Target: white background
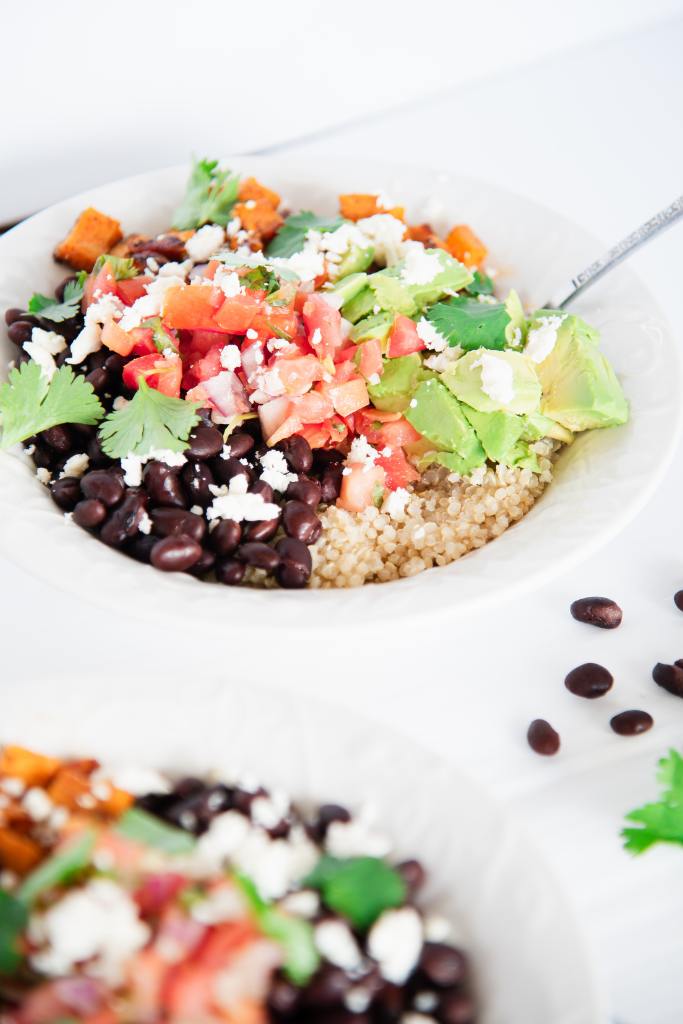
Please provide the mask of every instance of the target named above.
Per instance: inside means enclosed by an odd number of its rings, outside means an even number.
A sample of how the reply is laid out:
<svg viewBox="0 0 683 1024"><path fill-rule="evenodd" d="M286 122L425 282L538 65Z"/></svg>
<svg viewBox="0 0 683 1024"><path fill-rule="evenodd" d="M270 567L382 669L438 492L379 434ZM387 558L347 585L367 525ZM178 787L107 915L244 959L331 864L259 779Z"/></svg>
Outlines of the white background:
<svg viewBox="0 0 683 1024"><path fill-rule="evenodd" d="M0 151L0 223L85 186L201 153L262 149L348 122L298 147L299 151L377 157L458 169L528 195L557 209L611 242L683 192L683 8L677 2L543 4L536 2L438 5L362 4L354 0L334 14L329 5L260 3L253 20L230 4L118 4L131 18L115 18L91 4L46 5L28 2L3 16L5 41L0 76L3 145ZM121 615L115 619L45 587L9 564L2 564L4 701L21 680L50 673L58 684L78 673L96 687L100 677L141 670L188 689L197 673L280 681L380 717L464 765L516 811L552 861L584 917L618 1018L625 1024L674 1024L683 1018L683 849L659 849L636 861L622 853L618 835L623 812L655 795L654 763L670 744L683 748L683 704L653 686L651 665L683 656L683 620L671 597L683 584L683 454L656 497L620 538L582 568L531 596L480 617L450 622L447 611L427 625L349 633L339 621L326 634L302 631L263 649L263 622L245 634L183 636ZM633 260L682 336L681 300L683 225ZM626 610L623 627L609 634L574 623L567 610L571 599L593 593L612 595ZM580 702L561 683L569 668L587 659L605 663L617 677L613 693L598 703ZM553 762L536 758L523 743L526 726L536 716L548 717L562 733L563 751ZM645 737L624 740L609 733L609 715L630 706L651 710L657 726Z"/></svg>

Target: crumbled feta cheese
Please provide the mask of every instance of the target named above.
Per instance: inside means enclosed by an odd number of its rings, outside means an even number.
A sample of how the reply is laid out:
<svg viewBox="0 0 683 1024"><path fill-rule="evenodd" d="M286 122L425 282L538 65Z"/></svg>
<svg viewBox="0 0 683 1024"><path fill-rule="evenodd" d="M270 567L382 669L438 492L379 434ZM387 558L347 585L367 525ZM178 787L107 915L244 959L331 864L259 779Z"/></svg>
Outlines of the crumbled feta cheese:
<svg viewBox="0 0 683 1024"><path fill-rule="evenodd" d="M165 449L152 449L147 455L141 456L131 453L121 459L121 466L124 471L124 482L131 487L141 486L142 478L142 467L149 461L160 461L171 467L178 467L183 465L188 461L184 454Z"/></svg>
<svg viewBox="0 0 683 1024"><path fill-rule="evenodd" d="M281 492L286 491L290 483L298 481L297 475L292 473L282 452L272 449L260 457L260 461L262 468L260 479L269 484L275 490Z"/></svg>
<svg viewBox="0 0 683 1024"><path fill-rule="evenodd" d="M403 241L406 229L405 224L401 221L389 214L377 214L367 218L360 219L357 223L357 227L368 240L368 244L372 244L375 249L375 259L379 262L383 262L387 265L391 265L400 261L405 251Z"/></svg>
<svg viewBox="0 0 683 1024"><path fill-rule="evenodd" d="M175 277L186 278L189 272L192 268L192 260L187 259L181 262L170 261L158 268L157 277Z"/></svg>
<svg viewBox="0 0 683 1024"><path fill-rule="evenodd" d="M22 806L31 819L36 822L43 822L49 818L53 808L53 803L45 790L37 787L31 787L24 795L22 801Z"/></svg>
<svg viewBox="0 0 683 1024"><path fill-rule="evenodd" d="M213 281L214 285L220 288L220 289L227 298L233 298L245 292L245 290L241 284L238 274L234 271L230 271L220 268L214 277Z"/></svg>
<svg viewBox="0 0 683 1024"><path fill-rule="evenodd" d="M249 209L253 209L256 205L256 201L253 199L248 199L244 204L245 208Z"/></svg>
<svg viewBox="0 0 683 1024"><path fill-rule="evenodd" d="M51 380L57 369L54 356L66 348L66 341L62 336L54 332L44 330L35 326L32 331L31 340L24 343L22 347L34 362L40 366L41 373L47 380Z"/></svg>
<svg viewBox="0 0 683 1024"><path fill-rule="evenodd" d="M309 920L315 918L319 911L320 907L320 899L317 892L308 889L304 889L297 892L291 893L282 900L280 904L281 909L296 916L305 918Z"/></svg>
<svg viewBox="0 0 683 1024"><path fill-rule="evenodd" d="M237 369L241 364L241 356L239 348L236 344L229 344L224 346L220 353L220 363L225 369L233 371Z"/></svg>
<svg viewBox="0 0 683 1024"><path fill-rule="evenodd" d="M421 246L417 246L408 250L404 258L404 266L401 272L401 279L406 283L411 285L428 284L443 270L438 254L428 252Z"/></svg>
<svg viewBox="0 0 683 1024"><path fill-rule="evenodd" d="M315 328L310 338L310 343L314 348L321 344L322 340L322 336L320 328Z"/></svg>
<svg viewBox="0 0 683 1024"><path fill-rule="evenodd" d="M494 401L502 405L510 403L515 397L513 368L505 359L487 350L482 350L480 356L472 365L472 369L481 367L481 387L483 392Z"/></svg>
<svg viewBox="0 0 683 1024"><path fill-rule="evenodd" d="M364 435L358 435L353 441L347 457L347 463L355 465L362 465L364 470L367 471L372 467L379 456L379 452L369 443Z"/></svg>
<svg viewBox="0 0 683 1024"><path fill-rule="evenodd" d="M224 229L219 225L207 224L196 231L185 243L185 248L188 256L196 263L205 262L218 250L222 247L225 239Z"/></svg>
<svg viewBox="0 0 683 1024"><path fill-rule="evenodd" d="M406 981L418 962L423 942L422 923L419 915L413 907L403 907L399 909L385 911L371 928L368 937L368 953L378 963L381 976L393 984L401 985Z"/></svg>
<svg viewBox="0 0 683 1024"><path fill-rule="evenodd" d="M347 1010L353 1014L363 1014L368 1008L372 1000L373 994L368 988L360 985L348 989L344 996L344 1004Z"/></svg>
<svg viewBox="0 0 683 1024"><path fill-rule="evenodd" d="M146 535L150 535L152 528L152 522L149 516L145 510L138 524L138 531Z"/></svg>
<svg viewBox="0 0 683 1024"><path fill-rule="evenodd" d="M78 453L69 457L64 464L63 470L60 474L60 479L67 477L82 477L87 470L89 465L89 456L85 453Z"/></svg>
<svg viewBox="0 0 683 1024"><path fill-rule="evenodd" d="M315 928L314 939L317 950L327 961L349 972L357 970L362 966L362 955L357 943L348 925L344 921L331 919L320 922Z"/></svg>
<svg viewBox="0 0 683 1024"><path fill-rule="evenodd" d="M159 271L159 262L153 257L151 256L146 259L146 268L150 273L154 274Z"/></svg>
<svg viewBox="0 0 683 1024"><path fill-rule="evenodd" d="M448 346L441 351L424 359L424 365L428 368L440 373L448 369L463 353L462 347L457 346Z"/></svg>
<svg viewBox="0 0 683 1024"><path fill-rule="evenodd" d="M390 518L400 518L404 515L407 504L410 499L410 493L404 488L401 487L389 492L382 506L382 511L390 516Z"/></svg>
<svg viewBox="0 0 683 1024"><path fill-rule="evenodd" d="M88 306L85 315L83 328L71 344L71 355L66 361L70 364L75 365L82 363L87 356L99 350L102 344L101 339L102 327L111 321L119 318L124 308L123 304L120 299L112 294L105 294Z"/></svg>
<svg viewBox="0 0 683 1024"><path fill-rule="evenodd" d="M246 338L249 340L256 340L258 337L258 333L253 328L249 328L246 332Z"/></svg>
<svg viewBox="0 0 683 1024"><path fill-rule="evenodd" d="M282 898L293 885L297 883L311 871L319 858L319 850L308 838L303 828L292 828L287 839L272 839L261 828L250 828L246 838L235 851L232 860L235 866L249 875L264 899L270 900Z"/></svg>
<svg viewBox="0 0 683 1024"><path fill-rule="evenodd" d="M192 905L190 911L190 916L195 920L206 925L213 925L228 921L243 919L244 915L244 902L238 890L233 885L225 885L210 892L202 899Z"/></svg>
<svg viewBox="0 0 683 1024"><path fill-rule="evenodd" d="M398 205L394 199L384 192L379 192L376 196L376 201L378 208L385 210L396 208Z"/></svg>
<svg viewBox="0 0 683 1024"><path fill-rule="evenodd" d="M43 467L36 468L36 477L42 484L47 485L52 478L52 473L48 469Z"/></svg>
<svg viewBox="0 0 683 1024"><path fill-rule="evenodd" d="M434 992L426 991L416 993L414 1000L414 1008L421 1013L430 1013L438 1007L438 998Z"/></svg>
<svg viewBox="0 0 683 1024"><path fill-rule="evenodd" d="M270 261L276 268L281 267L289 270L298 276L302 282L310 282L325 272L325 262L322 254L305 249L287 258L275 258Z"/></svg>
<svg viewBox="0 0 683 1024"><path fill-rule="evenodd" d="M419 1012L407 1012L401 1016L399 1024L438 1024L436 1018Z"/></svg>
<svg viewBox="0 0 683 1024"><path fill-rule="evenodd" d="M92 776L94 781L104 780L116 787L135 796L151 793L164 793L169 792L171 787L168 779L155 770L139 766L126 764L116 764L110 765L104 764Z"/></svg>
<svg viewBox="0 0 683 1024"><path fill-rule="evenodd" d="M442 943L448 939L452 930L450 922L444 917L437 915L428 915L424 920L424 935L425 941Z"/></svg>
<svg viewBox="0 0 683 1024"><path fill-rule="evenodd" d="M228 487L218 487L210 484L210 489L214 495L214 500L206 513L208 520L231 519L238 522L271 520L279 517L281 511L279 506L265 501L260 493L247 493L247 477L239 474L231 479Z"/></svg>
<svg viewBox="0 0 683 1024"><path fill-rule="evenodd" d="M11 798L18 798L22 796L26 788L24 783L20 778L9 776L0 781L0 789Z"/></svg>
<svg viewBox="0 0 683 1024"><path fill-rule="evenodd" d="M252 802L250 806L250 816L253 823L266 830L273 829L279 824L283 816L281 810L270 797L262 796L258 796Z"/></svg>
<svg viewBox="0 0 683 1024"><path fill-rule="evenodd" d="M440 352L448 347L448 341L436 328L432 322L422 317L416 326L417 334L424 343L426 348L435 352Z"/></svg>
<svg viewBox="0 0 683 1024"><path fill-rule="evenodd" d="M325 846L326 852L335 857L344 858L359 856L371 856L382 857L388 855L391 850L391 843L388 838L374 831L370 814L366 809L360 813L358 817L348 822L333 821L327 829L325 840Z"/></svg>
<svg viewBox="0 0 683 1024"><path fill-rule="evenodd" d="M543 362L552 351L556 343L558 329L565 318L565 315L550 315L539 318L536 326L529 329L524 354L536 364Z"/></svg>
<svg viewBox="0 0 683 1024"><path fill-rule="evenodd" d="M241 221L239 217L233 217L228 223L226 229L226 233L228 238L233 238L240 232L241 228Z"/></svg>

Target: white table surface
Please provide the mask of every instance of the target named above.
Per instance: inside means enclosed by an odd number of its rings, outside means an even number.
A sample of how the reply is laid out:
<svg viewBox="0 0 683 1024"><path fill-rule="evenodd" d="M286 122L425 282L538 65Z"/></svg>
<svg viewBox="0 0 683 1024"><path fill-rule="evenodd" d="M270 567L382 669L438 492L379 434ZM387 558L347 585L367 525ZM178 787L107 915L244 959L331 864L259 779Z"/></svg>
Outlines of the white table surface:
<svg viewBox="0 0 683 1024"><path fill-rule="evenodd" d="M653 663L683 657L683 617L672 604L672 594L683 586L683 453L679 453L666 482L630 527L590 562L530 596L476 617L450 621L447 607L439 618L411 631L404 622L378 633L371 626L349 638L341 621L327 633L291 635L274 665L251 636L207 636L196 641L122 615L113 621L90 604L50 590L9 563L2 563L3 679L13 685L49 671L57 680L80 674L96 683L98 676L139 671L182 678L189 687L194 673L213 673L223 663L225 676L280 679L303 694L313 692L380 718L467 767L512 808L552 862L586 923L617 1019L627 1024L678 1024L683 1017L683 849L656 849L636 861L622 851L618 835L624 812L655 795L654 762L671 745L683 746L683 703L659 690L649 677ZM683 183L683 150L680 102L683 97L682 21L609 42L592 45L363 123L299 147L302 152L353 153L454 168L524 193L563 212L611 242L679 194ZM633 259L675 327L683 335L681 292L683 225ZM562 680L570 667L591 659L608 665L617 679L612 693L599 702L583 702L566 693ZM614 597L625 608L624 624L613 633L575 624L567 609L574 598L596 593ZM524 744L528 720L540 716L549 718L562 734L563 750L555 760L537 758ZM655 715L656 727L644 737L625 739L611 735L607 721L616 710L642 706Z"/></svg>

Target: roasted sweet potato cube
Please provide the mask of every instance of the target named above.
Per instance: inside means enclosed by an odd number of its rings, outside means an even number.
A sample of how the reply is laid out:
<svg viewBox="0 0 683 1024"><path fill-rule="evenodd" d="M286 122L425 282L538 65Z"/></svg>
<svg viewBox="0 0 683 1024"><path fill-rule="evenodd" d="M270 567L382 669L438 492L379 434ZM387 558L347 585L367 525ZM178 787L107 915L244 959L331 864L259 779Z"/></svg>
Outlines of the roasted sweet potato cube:
<svg viewBox="0 0 683 1024"><path fill-rule="evenodd" d="M129 807L133 801L133 796L105 782L94 782L78 764L63 767L53 780L48 789L48 794L54 803L74 810L117 816Z"/></svg>
<svg viewBox="0 0 683 1024"><path fill-rule="evenodd" d="M241 202L245 202L249 200L261 201L272 207L273 209L277 209L280 203L280 198L279 194L263 185L256 178L250 177L241 181L239 189L238 197Z"/></svg>
<svg viewBox="0 0 683 1024"><path fill-rule="evenodd" d="M54 254L56 259L67 263L76 269L90 271L99 256L110 251L115 244L122 238L121 224L116 220L91 207L81 213L68 235L56 248Z"/></svg>
<svg viewBox="0 0 683 1024"><path fill-rule="evenodd" d="M467 266L473 268L481 265L486 258L488 250L484 244L468 225L455 225L446 239L446 247L451 254Z"/></svg>
<svg viewBox="0 0 683 1024"><path fill-rule="evenodd" d="M55 774L62 764L59 760L36 753L20 746L12 745L3 746L0 756L0 777L12 777L21 779L28 787L45 785Z"/></svg>
<svg viewBox="0 0 683 1024"><path fill-rule="evenodd" d="M236 203L233 209L233 214L240 219L243 229L251 234L258 235L264 240L272 238L283 222L282 216L268 203L262 200L249 200L245 202Z"/></svg>
<svg viewBox="0 0 683 1024"><path fill-rule="evenodd" d="M446 246L443 240L436 234L428 223L417 225L409 226L407 230L407 237L408 239L420 242L428 248L440 248L445 250Z"/></svg>
<svg viewBox="0 0 683 1024"><path fill-rule="evenodd" d="M0 828L0 864L5 869L15 872L20 875L28 873L42 858L43 852L40 846L36 841L25 835L19 834L8 829Z"/></svg>
<svg viewBox="0 0 683 1024"><path fill-rule="evenodd" d="M383 207L380 203L380 196L369 194L342 194L339 198L340 209L341 215L347 219L355 221L369 217L379 213L389 214L399 219L404 220L404 208L399 206L390 208Z"/></svg>

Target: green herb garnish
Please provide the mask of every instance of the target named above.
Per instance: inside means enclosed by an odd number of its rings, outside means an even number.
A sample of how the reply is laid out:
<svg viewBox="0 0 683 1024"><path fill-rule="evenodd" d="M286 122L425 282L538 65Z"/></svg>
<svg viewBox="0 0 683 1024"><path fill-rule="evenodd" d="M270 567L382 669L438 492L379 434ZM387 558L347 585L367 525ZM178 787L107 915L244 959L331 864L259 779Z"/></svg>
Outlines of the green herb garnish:
<svg viewBox="0 0 683 1024"><path fill-rule="evenodd" d="M121 816L115 827L115 831L132 841L161 850L170 855L177 855L191 852L195 845L195 840L192 834L179 828L169 825L150 814L138 808L130 808Z"/></svg>
<svg viewBox="0 0 683 1024"><path fill-rule="evenodd" d="M164 395L158 391L149 387L141 376L134 398L123 407L109 414L102 423L99 431L104 452L113 459L123 458L130 454L142 456L149 455L153 449L163 449L178 452L185 451L190 431L200 421L197 412L199 404Z"/></svg>
<svg viewBox="0 0 683 1024"><path fill-rule="evenodd" d="M311 874L305 879L304 884L320 891L324 903L332 910L347 918L356 929L367 930L385 910L400 906L406 898L406 887L401 875L384 861L373 857L359 857L347 859L339 859L325 855L320 860Z"/></svg>
<svg viewBox="0 0 683 1024"><path fill-rule="evenodd" d="M232 208L237 200L239 189L239 176L228 170L218 170L218 161L203 159L194 163L183 201L174 214L172 227L181 230L195 229L209 223L226 226L230 218Z"/></svg>
<svg viewBox="0 0 683 1024"><path fill-rule="evenodd" d="M265 265L259 265L250 270L240 278L240 283L248 288L255 290L263 290L269 296L280 290L280 284L278 278L272 269Z"/></svg>
<svg viewBox="0 0 683 1024"><path fill-rule="evenodd" d="M90 864L92 853L97 835L93 829L86 829L64 848L47 859L25 878L18 890L17 897L24 905L31 906L41 894L58 886L70 883L81 874Z"/></svg>
<svg viewBox="0 0 683 1024"><path fill-rule="evenodd" d="M446 338L451 346L459 345L466 351L482 348L502 350L506 344L505 329L510 322L510 317L503 304L482 303L472 297L456 296L447 301L438 303L430 308L426 314L427 319L432 322L441 335Z"/></svg>
<svg viewBox="0 0 683 1024"><path fill-rule="evenodd" d="M331 232L336 230L345 223L344 218L338 216L331 218L319 217L309 211L301 211L300 213L291 215L287 218L267 247L266 252L268 256L287 258L301 251L304 245L308 231L314 229L320 232Z"/></svg>
<svg viewBox="0 0 683 1024"><path fill-rule="evenodd" d="M28 911L26 905L4 890L0 889L0 975L10 976L19 968L22 961L22 955L19 943L21 935L28 923Z"/></svg>
<svg viewBox="0 0 683 1024"><path fill-rule="evenodd" d="M152 339L153 343L159 352L162 353L169 348L173 353L178 354L179 350L177 344L177 340L163 324L160 317L153 317L141 322L141 327L152 329Z"/></svg>
<svg viewBox="0 0 683 1024"><path fill-rule="evenodd" d="M36 293L30 298L27 308L29 313L51 321L57 323L63 322L72 318L80 312L80 304L83 297L85 281L89 275L83 270L77 276L76 280L69 281L65 286L62 301Z"/></svg>
<svg viewBox="0 0 683 1024"><path fill-rule="evenodd" d="M106 264L117 281L131 279L138 276L138 271L133 258L124 257L120 257L110 254L103 254L97 258L92 271L94 276Z"/></svg>
<svg viewBox="0 0 683 1024"><path fill-rule="evenodd" d="M260 895L253 881L245 875L237 874L235 878L262 933L282 946L284 951L283 973L295 984L301 987L308 982L317 969L320 959L315 946L313 928L308 921L292 915L286 914L277 907L267 903Z"/></svg>
<svg viewBox="0 0 683 1024"><path fill-rule="evenodd" d="M493 295L494 289L493 280L487 275L477 270L473 270L473 280L464 289L466 293L472 296L477 296L481 294L486 295Z"/></svg>
<svg viewBox="0 0 683 1024"><path fill-rule="evenodd" d="M642 853L655 843L664 842L683 844L683 757L676 751L672 749L667 756L661 759L658 764L657 779L663 788L660 800L654 803L650 803L632 811L626 815L627 820L635 822L641 827L627 827L622 830L625 849L634 854Z"/></svg>
<svg viewBox="0 0 683 1024"><path fill-rule="evenodd" d="M50 381L44 376L39 365L33 361L29 361L10 371L9 380L0 385L0 420L2 425L1 448L7 448L35 434L54 426L65 423L75 423L93 425L99 422L104 414L104 410L91 385L83 376L75 375L71 367L63 365L55 372Z"/></svg>

